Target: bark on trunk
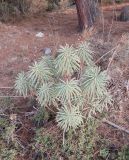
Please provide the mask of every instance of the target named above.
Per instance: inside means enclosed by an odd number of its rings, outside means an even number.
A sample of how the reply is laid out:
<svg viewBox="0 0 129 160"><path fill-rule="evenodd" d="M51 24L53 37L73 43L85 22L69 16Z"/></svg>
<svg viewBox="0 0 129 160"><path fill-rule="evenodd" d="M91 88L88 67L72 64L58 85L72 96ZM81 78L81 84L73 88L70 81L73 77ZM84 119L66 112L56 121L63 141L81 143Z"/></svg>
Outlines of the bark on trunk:
<svg viewBox="0 0 129 160"><path fill-rule="evenodd" d="M86 29L87 28L88 28L92 27L96 19L96 18L99 14L99 12L97 4L97 0L75 0L77 10L79 25L80 30L82 31Z"/></svg>

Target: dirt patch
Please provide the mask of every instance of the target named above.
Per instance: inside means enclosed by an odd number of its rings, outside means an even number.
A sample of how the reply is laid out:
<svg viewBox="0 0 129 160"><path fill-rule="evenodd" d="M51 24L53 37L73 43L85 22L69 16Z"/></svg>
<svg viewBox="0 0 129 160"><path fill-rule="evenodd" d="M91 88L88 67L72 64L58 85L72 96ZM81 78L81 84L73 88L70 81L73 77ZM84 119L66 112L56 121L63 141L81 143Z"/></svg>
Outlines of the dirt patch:
<svg viewBox="0 0 129 160"><path fill-rule="evenodd" d="M0 24L0 38L1 36L0 43L0 86L8 86L13 85L14 78L17 73L22 70L26 69L29 63L35 60L43 54L43 53L39 52L45 47L47 47L51 48L53 53L56 51L60 44L61 45L65 45L65 43L74 44L75 42L77 43L84 39L78 32L77 29L77 17L76 12L74 9L71 9L61 12L46 13L46 14L42 16L37 14L33 17L27 18L20 22L13 24ZM36 37L37 32L43 32L44 36L44 37L40 38Z"/></svg>

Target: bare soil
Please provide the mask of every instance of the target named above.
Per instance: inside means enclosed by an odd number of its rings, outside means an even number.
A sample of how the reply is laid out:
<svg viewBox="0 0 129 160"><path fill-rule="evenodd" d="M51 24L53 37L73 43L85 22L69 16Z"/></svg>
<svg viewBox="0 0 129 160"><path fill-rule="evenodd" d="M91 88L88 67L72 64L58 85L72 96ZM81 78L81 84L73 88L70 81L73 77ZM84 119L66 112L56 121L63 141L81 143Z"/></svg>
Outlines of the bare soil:
<svg viewBox="0 0 129 160"><path fill-rule="evenodd" d="M13 24L0 24L0 79L0 87L5 87L14 85L13 84L14 78L17 73L22 70L26 69L29 63L35 60L43 54L43 53L39 52L45 47L48 47L52 49L53 55L57 49L59 45L65 45L65 43L71 44L78 43L84 39L81 34L80 34L76 31L78 30L77 25L78 25L76 12L74 9L70 9L65 11L59 12L45 13L44 15L40 15L38 14L32 17L25 18L25 19L20 22ZM45 36L41 38L36 37L37 32L42 32Z"/></svg>

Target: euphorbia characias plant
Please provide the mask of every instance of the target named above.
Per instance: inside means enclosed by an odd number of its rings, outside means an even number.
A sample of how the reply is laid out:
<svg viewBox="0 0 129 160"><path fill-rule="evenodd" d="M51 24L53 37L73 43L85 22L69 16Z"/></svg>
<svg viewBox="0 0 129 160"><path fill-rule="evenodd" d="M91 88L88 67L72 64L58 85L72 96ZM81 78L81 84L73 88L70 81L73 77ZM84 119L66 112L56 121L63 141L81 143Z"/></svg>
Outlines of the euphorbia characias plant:
<svg viewBox="0 0 129 160"><path fill-rule="evenodd" d="M98 112L103 112L105 107L107 109L108 105L110 105L112 100L111 96L107 89L108 76L106 71L101 71L100 67L96 66L93 61L92 52L87 42L82 43L76 48L67 44L63 47L62 45L57 52L57 56L54 58L48 55L44 55L41 59L33 63L29 68L29 72L22 72L17 75L15 83L15 88L17 92L25 97L33 92L37 98L38 102L40 103L41 107L49 108L54 106L57 110L56 117L57 124L63 129L64 133L71 129L75 130L75 129L79 127L84 123L84 119L92 118L92 116Z"/></svg>

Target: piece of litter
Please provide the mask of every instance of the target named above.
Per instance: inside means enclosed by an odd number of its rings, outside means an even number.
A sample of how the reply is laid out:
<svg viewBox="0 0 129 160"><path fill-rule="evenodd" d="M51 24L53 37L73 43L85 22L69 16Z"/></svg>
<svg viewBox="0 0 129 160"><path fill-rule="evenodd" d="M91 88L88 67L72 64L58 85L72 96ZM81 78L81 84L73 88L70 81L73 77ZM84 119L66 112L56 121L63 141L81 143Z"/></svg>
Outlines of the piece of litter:
<svg viewBox="0 0 129 160"><path fill-rule="evenodd" d="M40 32L39 31L36 35L36 37L42 38L43 36L44 38L44 33Z"/></svg>

